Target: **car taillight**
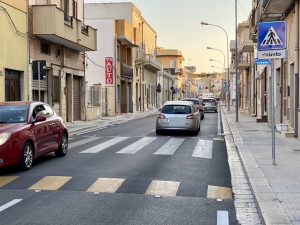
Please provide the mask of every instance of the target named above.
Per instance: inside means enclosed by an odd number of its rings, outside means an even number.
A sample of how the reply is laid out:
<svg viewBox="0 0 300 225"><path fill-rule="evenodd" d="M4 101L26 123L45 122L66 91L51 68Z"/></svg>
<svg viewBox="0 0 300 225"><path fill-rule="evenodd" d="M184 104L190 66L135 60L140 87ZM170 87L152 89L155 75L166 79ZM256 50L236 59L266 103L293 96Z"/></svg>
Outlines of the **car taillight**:
<svg viewBox="0 0 300 225"><path fill-rule="evenodd" d="M194 114L191 114L187 116L186 119L194 119L195 118Z"/></svg>
<svg viewBox="0 0 300 225"><path fill-rule="evenodd" d="M163 114L159 113L157 118L165 119L165 116Z"/></svg>

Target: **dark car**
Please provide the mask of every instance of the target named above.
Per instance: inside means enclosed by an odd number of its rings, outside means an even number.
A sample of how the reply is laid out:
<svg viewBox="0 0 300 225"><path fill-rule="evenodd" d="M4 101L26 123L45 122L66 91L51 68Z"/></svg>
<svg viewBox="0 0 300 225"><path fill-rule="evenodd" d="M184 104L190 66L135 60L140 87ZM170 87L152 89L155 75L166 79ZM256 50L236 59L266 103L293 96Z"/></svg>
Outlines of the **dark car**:
<svg viewBox="0 0 300 225"><path fill-rule="evenodd" d="M201 116L201 121L204 117L204 112L201 102L201 100L197 98L185 98L181 100L184 101L189 101L193 102L196 107L199 111Z"/></svg>
<svg viewBox="0 0 300 225"><path fill-rule="evenodd" d="M56 156L66 156L68 149L68 131L63 122L62 118L56 114L54 110L49 105L42 102L29 102L18 101L14 102L0 102L0 168L12 166L17 166L22 170L29 170L32 166L34 159L50 152L55 152Z"/></svg>

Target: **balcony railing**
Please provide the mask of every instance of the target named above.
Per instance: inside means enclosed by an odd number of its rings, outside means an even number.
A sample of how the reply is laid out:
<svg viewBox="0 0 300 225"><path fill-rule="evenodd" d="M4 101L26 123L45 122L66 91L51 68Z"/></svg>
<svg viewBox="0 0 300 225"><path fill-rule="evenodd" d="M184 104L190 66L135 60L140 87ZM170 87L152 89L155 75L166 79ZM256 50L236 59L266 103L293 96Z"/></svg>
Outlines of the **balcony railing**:
<svg viewBox="0 0 300 225"><path fill-rule="evenodd" d="M124 77L128 78L133 79L133 68L126 64L122 63L121 66L121 76Z"/></svg>
<svg viewBox="0 0 300 225"><path fill-rule="evenodd" d="M159 68L162 68L162 62L154 58L154 56L150 54L146 54L146 61L147 61Z"/></svg>
<svg viewBox="0 0 300 225"><path fill-rule="evenodd" d="M239 63L250 63L250 56L247 54L240 54L239 59Z"/></svg>

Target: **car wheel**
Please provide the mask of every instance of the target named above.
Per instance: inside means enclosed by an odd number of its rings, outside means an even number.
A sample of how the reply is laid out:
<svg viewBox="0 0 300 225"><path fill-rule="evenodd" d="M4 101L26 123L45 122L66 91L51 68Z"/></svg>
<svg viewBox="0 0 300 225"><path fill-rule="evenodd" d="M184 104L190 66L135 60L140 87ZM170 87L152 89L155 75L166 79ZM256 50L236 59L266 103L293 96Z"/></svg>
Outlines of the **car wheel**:
<svg viewBox="0 0 300 225"><path fill-rule="evenodd" d="M68 138L66 133L64 132L61 137L60 142L58 149L58 150L55 151L55 155L59 157L64 156L67 154L68 150Z"/></svg>
<svg viewBox="0 0 300 225"><path fill-rule="evenodd" d="M198 131L200 131L200 123L198 126Z"/></svg>
<svg viewBox="0 0 300 225"><path fill-rule="evenodd" d="M19 169L23 171L28 170L30 170L32 166L33 162L33 148L31 143L27 142L26 141L23 147L19 164Z"/></svg>
<svg viewBox="0 0 300 225"><path fill-rule="evenodd" d="M215 110L215 113L217 113L217 110Z"/></svg>
<svg viewBox="0 0 300 225"><path fill-rule="evenodd" d="M202 115L201 118L202 121L204 119L204 115Z"/></svg>
<svg viewBox="0 0 300 225"><path fill-rule="evenodd" d="M162 134L162 131L156 130L156 133L157 135Z"/></svg>

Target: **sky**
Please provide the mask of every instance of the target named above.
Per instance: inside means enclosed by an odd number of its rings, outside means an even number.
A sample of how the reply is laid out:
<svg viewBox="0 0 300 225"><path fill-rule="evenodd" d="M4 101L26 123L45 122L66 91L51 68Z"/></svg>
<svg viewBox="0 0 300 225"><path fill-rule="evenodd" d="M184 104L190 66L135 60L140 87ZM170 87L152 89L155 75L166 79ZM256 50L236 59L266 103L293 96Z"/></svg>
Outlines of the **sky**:
<svg viewBox="0 0 300 225"><path fill-rule="evenodd" d="M224 57L222 51L225 56L225 68L227 68L227 44L226 32L228 36L228 46L231 40L235 40L235 0L130 0L84 0L84 3L100 3L123 2L131 2L140 10L142 15L151 26L157 32L157 45L166 49L176 49L180 51L185 59L182 66L196 66L196 73L206 72L204 73L220 72L223 67ZM237 24L246 21L249 16L252 6L252 0L237 0ZM211 26L201 26L202 21L222 27L226 33L219 27ZM207 50L208 46L219 50ZM209 59L218 60L216 61L210 61Z"/></svg>

